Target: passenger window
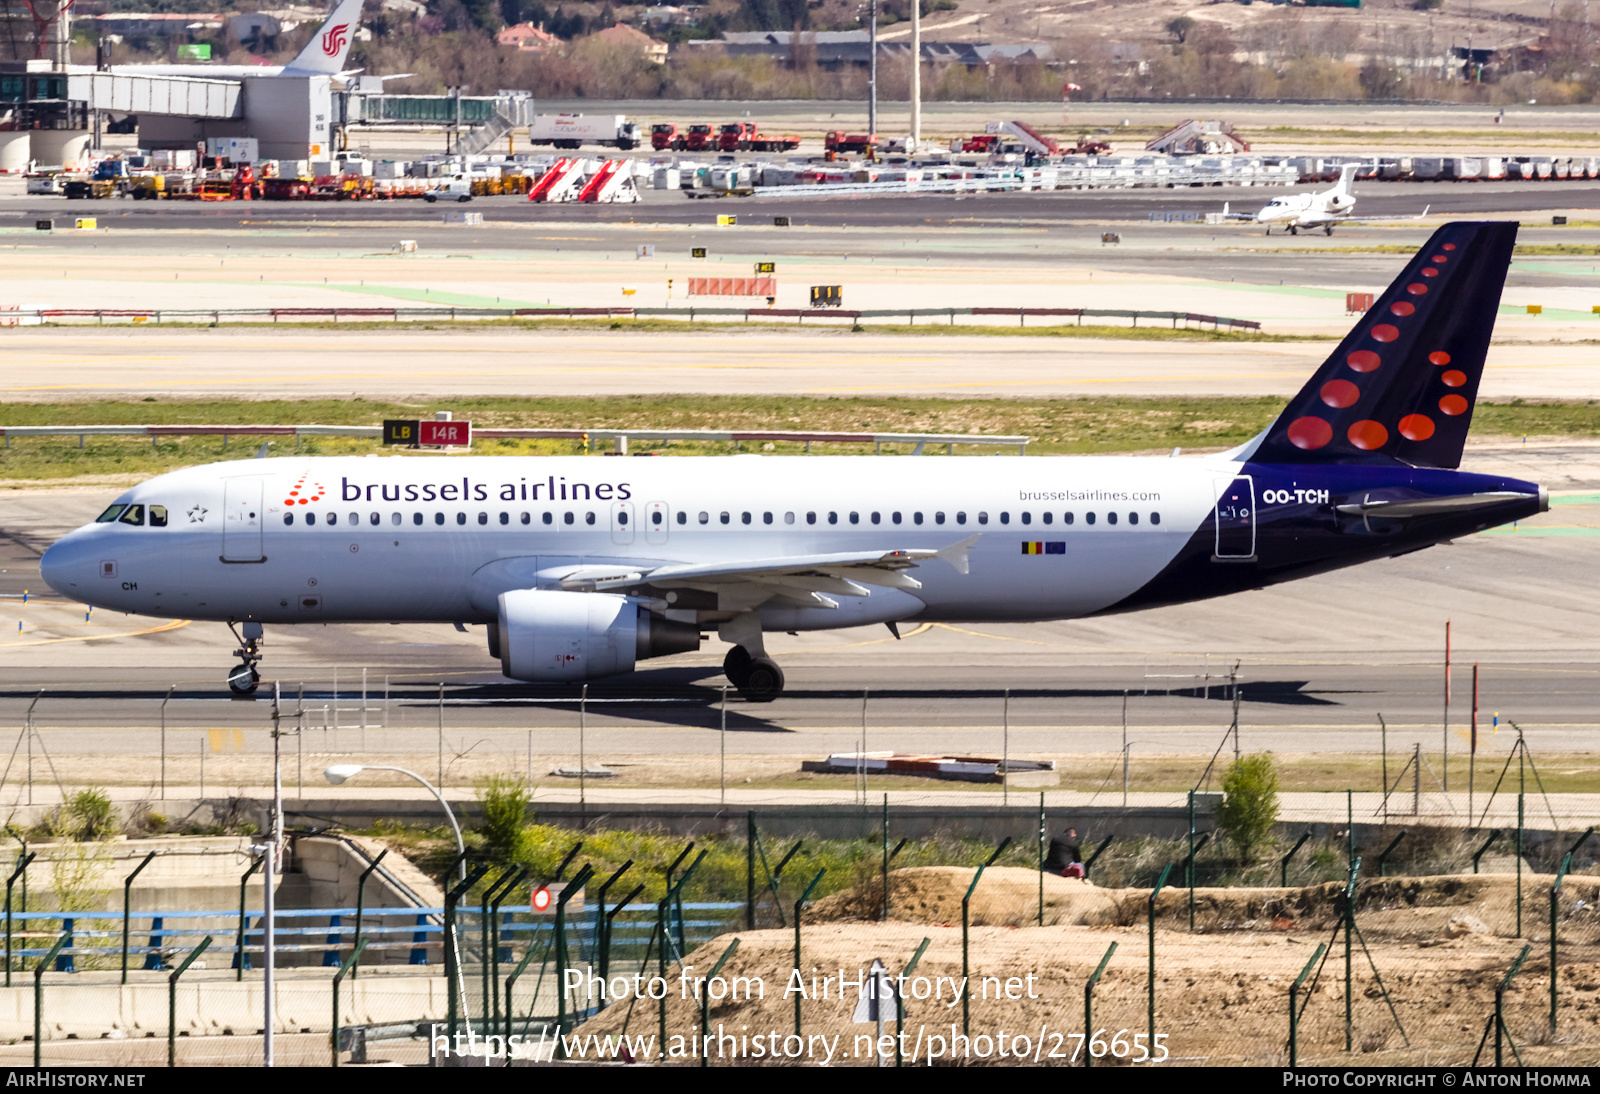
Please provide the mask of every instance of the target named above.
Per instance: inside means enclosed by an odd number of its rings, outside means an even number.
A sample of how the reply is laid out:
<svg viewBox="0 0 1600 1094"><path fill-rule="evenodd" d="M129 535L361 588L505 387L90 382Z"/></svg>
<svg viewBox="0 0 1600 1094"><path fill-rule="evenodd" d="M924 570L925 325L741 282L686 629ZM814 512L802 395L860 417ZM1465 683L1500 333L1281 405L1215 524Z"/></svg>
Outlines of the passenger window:
<svg viewBox="0 0 1600 1094"><path fill-rule="evenodd" d="M369 525L376 526L380 524L380 514L376 512L371 512L369 515Z"/></svg>
<svg viewBox="0 0 1600 1094"><path fill-rule="evenodd" d="M1053 516L1050 512L1047 511L1042 514L1041 519L1043 524L1048 525L1052 524ZM1025 515L1025 523L1026 521L1026 513Z"/></svg>
<svg viewBox="0 0 1600 1094"><path fill-rule="evenodd" d="M628 524L628 515L626 511L619 511L616 516L617 522L619 526L624 527ZM592 519L589 523L593 523Z"/></svg>
<svg viewBox="0 0 1600 1094"><path fill-rule="evenodd" d="M1153 525L1159 525L1161 522L1160 514L1157 512L1152 512L1150 515L1150 523Z"/></svg>
<svg viewBox="0 0 1600 1094"><path fill-rule="evenodd" d="M1000 524L1009 524L1010 518L1009 512L1000 512Z"/></svg>
<svg viewBox="0 0 1600 1094"><path fill-rule="evenodd" d="M923 522L923 515L920 511L913 514L913 523L920 526Z"/></svg>
<svg viewBox="0 0 1600 1094"><path fill-rule="evenodd" d="M881 522L881 516L879 512L872 512L870 516L871 521L875 526Z"/></svg>
<svg viewBox="0 0 1600 1094"><path fill-rule="evenodd" d="M283 522L286 526L293 525L294 521L294 514L291 512L284 514Z"/></svg>
<svg viewBox="0 0 1600 1094"><path fill-rule="evenodd" d="M891 522L897 525L902 524L902 514L899 512L893 512L891 515Z"/></svg>
<svg viewBox="0 0 1600 1094"><path fill-rule="evenodd" d="M458 512L456 518L456 522L458 525L465 525L466 521L466 514L463 512Z"/></svg>
<svg viewBox="0 0 1600 1094"><path fill-rule="evenodd" d="M113 522L120 515L125 507L123 504L113 504L97 518L96 522Z"/></svg>
<svg viewBox="0 0 1600 1094"><path fill-rule="evenodd" d="M485 511L478 514L477 522L481 525L486 525L488 522L488 515Z"/></svg>
<svg viewBox="0 0 1600 1094"><path fill-rule="evenodd" d="M596 521L596 517L594 511L590 511L585 513L585 523L592 526Z"/></svg>
<svg viewBox="0 0 1600 1094"><path fill-rule="evenodd" d="M553 514L547 511L542 514L542 521L545 525L549 525L553 524Z"/></svg>
<svg viewBox="0 0 1600 1094"><path fill-rule="evenodd" d="M1137 525L1139 521L1139 516L1137 512L1130 512L1128 515L1128 521L1130 525Z"/></svg>
<svg viewBox="0 0 1600 1094"><path fill-rule="evenodd" d="M722 511L719 516L721 524L726 525L730 524L730 514L726 511Z"/></svg>
<svg viewBox="0 0 1600 1094"><path fill-rule="evenodd" d="M140 504L127 505L118 522L141 527L144 523L144 506Z"/></svg>
<svg viewBox="0 0 1600 1094"><path fill-rule="evenodd" d="M522 512L520 515L520 523L524 525L529 525L531 522L531 515L527 512Z"/></svg>
<svg viewBox="0 0 1600 1094"><path fill-rule="evenodd" d="M687 514L683 511L679 510L676 515L677 523L681 526L687 524Z"/></svg>
<svg viewBox="0 0 1600 1094"><path fill-rule="evenodd" d="M1085 520L1087 524L1092 525L1096 523L1096 514L1091 511L1086 513Z"/></svg>
<svg viewBox="0 0 1600 1094"><path fill-rule="evenodd" d="M653 511L651 514L651 523L655 526L659 527L663 523L662 514L658 511Z"/></svg>
<svg viewBox="0 0 1600 1094"><path fill-rule="evenodd" d="M402 515L398 512L391 513L391 524L397 526L402 523Z"/></svg>
<svg viewBox="0 0 1600 1094"><path fill-rule="evenodd" d="M443 525L445 522L445 518L443 512L436 512L434 515L434 523L437 525Z"/></svg>
<svg viewBox="0 0 1600 1094"><path fill-rule="evenodd" d="M709 521L709 514L705 511L700 511L698 515L698 522L703 525L707 524Z"/></svg>
<svg viewBox="0 0 1600 1094"><path fill-rule="evenodd" d="M326 522L329 526L333 526L337 525L338 521L337 513L331 512L326 515Z"/></svg>
<svg viewBox="0 0 1600 1094"><path fill-rule="evenodd" d="M750 512L746 511L741 513L741 519L743 524L747 525L751 524L752 516Z"/></svg>
<svg viewBox="0 0 1600 1094"><path fill-rule="evenodd" d="M423 514L419 512L413 513L413 521L414 525L419 526L423 524L424 520ZM307 514L308 523L312 523L314 518L312 514Z"/></svg>
<svg viewBox="0 0 1600 1094"><path fill-rule="evenodd" d="M1021 522L1023 525L1027 525L1031 524L1031 513L1024 511L1021 515Z"/></svg>
<svg viewBox="0 0 1600 1094"><path fill-rule="evenodd" d="M1118 517L1116 512L1108 512L1106 519L1108 524L1113 525L1117 524Z"/></svg>
<svg viewBox="0 0 1600 1094"><path fill-rule="evenodd" d="M509 514L506 512L499 512L499 522L501 525L505 525L509 524Z"/></svg>
<svg viewBox="0 0 1600 1094"><path fill-rule="evenodd" d="M151 505L149 509L149 523L151 527L166 527L168 522L168 513L166 507L158 505ZM308 519L308 523L314 523L314 519Z"/></svg>
<svg viewBox="0 0 1600 1094"><path fill-rule="evenodd" d="M795 514L792 512L785 512L784 519L785 524L791 525L795 523Z"/></svg>
<svg viewBox="0 0 1600 1094"><path fill-rule="evenodd" d="M360 515L355 512L349 513L349 520L348 522L352 527L359 526L361 522Z"/></svg>
<svg viewBox="0 0 1600 1094"><path fill-rule="evenodd" d="M977 520L980 525L986 525L988 522L988 516L987 512L980 511L977 515Z"/></svg>
<svg viewBox="0 0 1600 1094"><path fill-rule="evenodd" d="M773 514L769 511L763 513L763 523L770 526L773 522Z"/></svg>
<svg viewBox="0 0 1600 1094"><path fill-rule="evenodd" d="M807 511L805 520L808 525L814 525L816 522L816 513L813 511Z"/></svg>
<svg viewBox="0 0 1600 1094"><path fill-rule="evenodd" d="M945 523L945 514L941 511L934 514L935 525L941 525Z"/></svg>
<svg viewBox="0 0 1600 1094"><path fill-rule="evenodd" d="M575 513L569 511L563 514L563 522L567 525L573 525L575 522Z"/></svg>
<svg viewBox="0 0 1600 1094"><path fill-rule="evenodd" d="M1074 514L1069 511L1063 514L1063 523L1069 526L1074 523Z"/></svg>
<svg viewBox="0 0 1600 1094"><path fill-rule="evenodd" d="M849 522L852 524L859 524L860 518L858 513L853 511L849 513Z"/></svg>
<svg viewBox="0 0 1600 1094"><path fill-rule="evenodd" d="M837 512L831 511L828 514L828 523L835 526L838 522L838 517Z"/></svg>
<svg viewBox="0 0 1600 1094"><path fill-rule="evenodd" d="M316 521L316 514L313 512L307 512L305 515L305 523L309 526L315 525ZM154 524L154 507L152 507L152 524ZM420 514L418 520L420 521Z"/></svg>

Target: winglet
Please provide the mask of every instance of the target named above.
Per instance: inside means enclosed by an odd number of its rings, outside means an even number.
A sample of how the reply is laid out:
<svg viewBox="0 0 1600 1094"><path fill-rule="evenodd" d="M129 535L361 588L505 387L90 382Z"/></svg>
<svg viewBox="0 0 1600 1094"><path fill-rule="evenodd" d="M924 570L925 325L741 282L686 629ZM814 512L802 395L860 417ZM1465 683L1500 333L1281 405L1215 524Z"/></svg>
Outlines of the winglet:
<svg viewBox="0 0 1600 1094"><path fill-rule="evenodd" d="M933 557L940 558L952 565L959 573L966 574L970 573L968 553L970 549L982 537L982 533L978 533L950 545L936 552Z"/></svg>

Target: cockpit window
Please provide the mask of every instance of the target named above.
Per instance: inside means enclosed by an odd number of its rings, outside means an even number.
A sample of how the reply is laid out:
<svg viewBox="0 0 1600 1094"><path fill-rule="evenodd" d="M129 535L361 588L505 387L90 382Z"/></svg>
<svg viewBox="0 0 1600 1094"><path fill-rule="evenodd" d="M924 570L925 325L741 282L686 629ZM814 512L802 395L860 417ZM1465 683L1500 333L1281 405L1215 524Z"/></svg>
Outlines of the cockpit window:
<svg viewBox="0 0 1600 1094"><path fill-rule="evenodd" d="M149 508L149 525L152 527L166 527L168 522L168 515L166 507L158 505L151 505Z"/></svg>
<svg viewBox="0 0 1600 1094"><path fill-rule="evenodd" d="M103 523L115 521L127 506L121 503L112 505L97 518L96 522Z"/></svg>
<svg viewBox="0 0 1600 1094"><path fill-rule="evenodd" d="M118 522L142 527L144 523L144 506L140 504L133 504L127 506Z"/></svg>

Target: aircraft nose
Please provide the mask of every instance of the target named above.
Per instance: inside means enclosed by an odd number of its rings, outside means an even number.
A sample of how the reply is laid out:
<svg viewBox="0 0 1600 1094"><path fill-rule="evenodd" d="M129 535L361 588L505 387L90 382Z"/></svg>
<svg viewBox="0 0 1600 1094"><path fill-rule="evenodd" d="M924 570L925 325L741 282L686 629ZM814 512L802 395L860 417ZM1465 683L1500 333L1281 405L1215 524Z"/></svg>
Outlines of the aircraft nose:
<svg viewBox="0 0 1600 1094"><path fill-rule="evenodd" d="M57 592L70 597L82 597L98 561L90 557L92 549L79 533L70 533L46 549L40 561L41 574L46 583Z"/></svg>

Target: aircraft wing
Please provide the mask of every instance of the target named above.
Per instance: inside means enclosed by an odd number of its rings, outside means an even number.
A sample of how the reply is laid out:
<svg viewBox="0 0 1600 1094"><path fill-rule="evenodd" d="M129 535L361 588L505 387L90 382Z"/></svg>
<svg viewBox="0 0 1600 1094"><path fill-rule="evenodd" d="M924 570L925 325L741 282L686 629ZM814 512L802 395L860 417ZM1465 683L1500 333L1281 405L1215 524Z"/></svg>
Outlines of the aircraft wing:
<svg viewBox="0 0 1600 1094"><path fill-rule="evenodd" d="M1256 218L1256 214L1250 213L1232 213L1230 207L1231 203L1225 202L1223 216L1225 220L1243 220L1254 221Z"/></svg>
<svg viewBox="0 0 1600 1094"><path fill-rule="evenodd" d="M1337 223L1399 221L1416 221L1425 218L1431 208L1431 203L1419 213L1414 215L1382 215L1364 216L1360 215L1340 216L1329 216L1319 219L1317 223L1329 221Z"/></svg>
<svg viewBox="0 0 1600 1094"><path fill-rule="evenodd" d="M940 549L895 549L884 551L851 552L741 560L703 564L668 564L648 569L597 572L593 567L577 571L562 580L562 586L572 591L623 591L631 588L712 590L733 585L753 586L769 596L777 596L813 606L832 607L837 605L825 595L870 596L870 585L916 591L922 584L904 572L926 560L943 559L962 573L968 573L968 550L982 536L978 534Z"/></svg>

